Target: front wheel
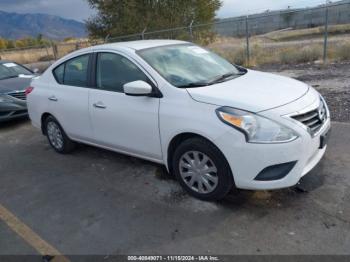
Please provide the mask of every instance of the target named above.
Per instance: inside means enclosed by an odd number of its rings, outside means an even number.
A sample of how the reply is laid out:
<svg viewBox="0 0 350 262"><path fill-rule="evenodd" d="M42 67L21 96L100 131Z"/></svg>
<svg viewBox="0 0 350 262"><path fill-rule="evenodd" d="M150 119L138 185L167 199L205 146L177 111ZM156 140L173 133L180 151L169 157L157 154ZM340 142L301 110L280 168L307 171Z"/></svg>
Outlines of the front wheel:
<svg viewBox="0 0 350 262"><path fill-rule="evenodd" d="M233 177L229 165L220 150L216 146L202 138L191 138L181 143L175 151L172 164L173 164L173 169L176 177L184 189L193 196L202 200L218 200L224 197L232 188L234 184Z"/></svg>

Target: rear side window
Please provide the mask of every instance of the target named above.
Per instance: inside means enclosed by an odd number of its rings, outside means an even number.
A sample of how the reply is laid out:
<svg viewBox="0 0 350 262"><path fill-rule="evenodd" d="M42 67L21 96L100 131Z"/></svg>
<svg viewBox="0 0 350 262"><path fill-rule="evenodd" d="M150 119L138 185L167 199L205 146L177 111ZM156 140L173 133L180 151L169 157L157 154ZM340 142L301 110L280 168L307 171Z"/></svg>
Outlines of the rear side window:
<svg viewBox="0 0 350 262"><path fill-rule="evenodd" d="M56 80L58 83L63 84L64 72L65 64L63 64L61 65L55 69L54 70L53 72Z"/></svg>
<svg viewBox="0 0 350 262"><path fill-rule="evenodd" d="M86 87L88 84L88 74L89 56L91 55L85 55L74 58L68 61L54 69L53 73L55 77L57 82L61 84L82 87Z"/></svg>
<svg viewBox="0 0 350 262"><path fill-rule="evenodd" d="M81 87L87 86L88 73L88 69L89 55L86 55L75 58L66 62L65 70L64 75L64 84L68 85L77 86L83 86Z"/></svg>

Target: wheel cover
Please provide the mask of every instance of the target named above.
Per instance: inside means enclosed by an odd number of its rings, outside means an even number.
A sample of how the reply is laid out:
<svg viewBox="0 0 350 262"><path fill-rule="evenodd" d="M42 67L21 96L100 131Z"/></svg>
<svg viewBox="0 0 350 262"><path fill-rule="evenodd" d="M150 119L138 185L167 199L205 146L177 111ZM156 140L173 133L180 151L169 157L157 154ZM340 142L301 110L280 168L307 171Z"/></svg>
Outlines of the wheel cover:
<svg viewBox="0 0 350 262"><path fill-rule="evenodd" d="M48 137L53 147L59 150L63 148L63 136L61 131L57 123L50 121L47 125L47 131Z"/></svg>
<svg viewBox="0 0 350 262"><path fill-rule="evenodd" d="M217 173L217 169L213 161L205 154L201 152L197 151L188 151L181 156L179 163L179 169L182 179L190 189L198 193L203 194L207 194L213 192L216 188L218 184L219 179Z"/></svg>

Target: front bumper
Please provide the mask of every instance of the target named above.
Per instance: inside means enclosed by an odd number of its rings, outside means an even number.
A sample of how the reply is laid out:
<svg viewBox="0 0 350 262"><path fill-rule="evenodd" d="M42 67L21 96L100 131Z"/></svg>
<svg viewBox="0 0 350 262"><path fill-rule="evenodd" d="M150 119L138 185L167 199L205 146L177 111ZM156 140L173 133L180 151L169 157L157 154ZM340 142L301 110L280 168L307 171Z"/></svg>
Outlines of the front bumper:
<svg viewBox="0 0 350 262"><path fill-rule="evenodd" d="M327 117L321 128L315 135L311 135L305 126L288 117L297 108L302 108L307 111L318 107L320 102L319 94L312 90L309 95L302 98L297 101L286 106L261 113L261 115L280 122L296 131L300 137L294 141L288 143L270 144L257 144L247 143L243 135L238 136L234 129L228 131L222 136L215 140L215 144L218 146L225 156L231 168L235 183L237 188L256 190L269 190L290 187L296 185L302 177L308 173L319 163L326 151L327 146L320 147L321 141L321 137L331 129L331 122L327 105ZM258 175L262 173L269 178L273 177L272 171L276 171L277 168L278 178L279 179L264 181L264 179L259 179ZM286 167L286 165L290 167L285 174L278 173Z"/></svg>
<svg viewBox="0 0 350 262"><path fill-rule="evenodd" d="M9 102L4 102L0 103L0 122L4 122L13 119L27 116L28 115L26 101L21 100L17 99L13 99L13 101Z"/></svg>
<svg viewBox="0 0 350 262"><path fill-rule="evenodd" d="M230 165L234 178L235 184L237 188L255 190L269 190L290 187L296 185L300 179L314 168L322 158L325 153L327 146L320 150L320 140L321 134L330 128L330 119L324 125L319 135L312 137L305 131L303 135L293 142L280 144L250 144L245 142L244 138L240 141L236 141L233 146L227 146L227 141L230 141L232 137L231 131L220 137L215 142L224 154ZM260 181L256 180L257 175L262 171L268 167L291 162L296 162L291 171L281 179L269 181Z"/></svg>

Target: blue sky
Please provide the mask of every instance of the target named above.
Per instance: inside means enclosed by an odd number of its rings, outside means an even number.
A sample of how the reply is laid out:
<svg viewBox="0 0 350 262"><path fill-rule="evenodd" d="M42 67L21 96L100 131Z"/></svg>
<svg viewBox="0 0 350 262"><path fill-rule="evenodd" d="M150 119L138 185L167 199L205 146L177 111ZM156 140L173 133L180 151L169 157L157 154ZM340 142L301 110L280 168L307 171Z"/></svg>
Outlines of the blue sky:
<svg viewBox="0 0 350 262"><path fill-rule="evenodd" d="M45 13L82 21L90 16L94 12L89 7L85 0L0 0L0 10L12 12L25 13ZM218 17L226 17L243 15L249 13L254 13L268 10L282 9L290 6L294 8L310 6L314 6L326 2L322 0L249 0L245 1L239 0L223 0L224 5L218 13Z"/></svg>

